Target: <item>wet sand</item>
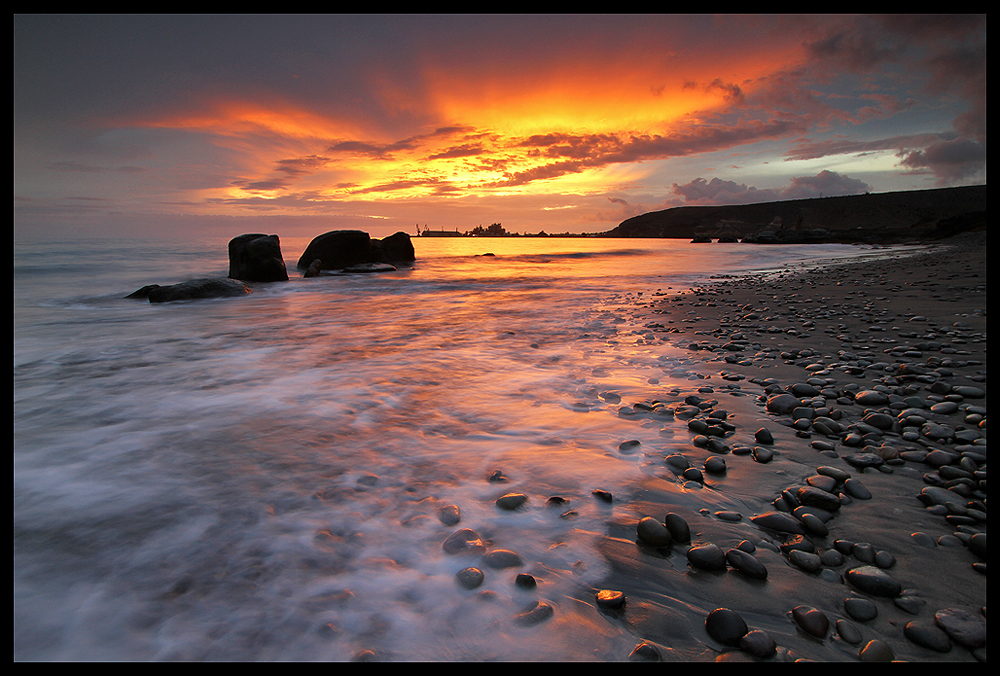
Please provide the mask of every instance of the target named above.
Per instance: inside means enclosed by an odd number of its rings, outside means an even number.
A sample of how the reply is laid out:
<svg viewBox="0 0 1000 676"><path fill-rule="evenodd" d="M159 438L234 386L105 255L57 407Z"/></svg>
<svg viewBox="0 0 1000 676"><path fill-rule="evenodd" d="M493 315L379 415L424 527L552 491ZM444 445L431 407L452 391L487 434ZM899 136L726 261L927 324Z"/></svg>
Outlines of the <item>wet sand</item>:
<svg viewBox="0 0 1000 676"><path fill-rule="evenodd" d="M609 620L626 625L639 641L632 659L814 661L985 661L986 405L986 234L958 237L923 254L719 281L684 295L661 290L646 301L646 341L685 346L700 363L690 388L674 388L654 402L628 402L621 412L646 425L669 419L688 421L692 443L644 450L649 469L644 485L615 500L627 501L629 518L617 517L601 547L614 568L606 586L625 595L625 609L604 611ZM690 543L673 534L670 545L649 544L636 534L640 520L649 516L662 523L667 513L677 513L691 528ZM692 549L711 554L707 544L726 552L740 546L767 569L763 580L731 554L721 568L692 563ZM746 624L731 637L705 624L716 608L732 609ZM770 511L790 515L798 526L777 526L758 517ZM725 471L708 471L707 458L723 458ZM856 607L875 610L875 617L864 616ZM767 429L774 441L756 434Z"/></svg>

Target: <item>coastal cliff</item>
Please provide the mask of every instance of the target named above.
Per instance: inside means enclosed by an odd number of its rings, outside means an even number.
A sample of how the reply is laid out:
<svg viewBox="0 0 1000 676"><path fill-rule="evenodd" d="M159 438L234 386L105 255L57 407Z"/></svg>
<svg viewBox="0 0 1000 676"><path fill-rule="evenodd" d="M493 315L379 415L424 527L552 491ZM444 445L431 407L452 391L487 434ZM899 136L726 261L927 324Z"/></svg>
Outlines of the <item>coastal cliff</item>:
<svg viewBox="0 0 1000 676"><path fill-rule="evenodd" d="M642 214L626 220L603 236L618 237L675 238L770 243L851 242L886 243L933 240L967 231L986 229L986 186L977 186L805 199L740 205L712 206L684 206Z"/></svg>

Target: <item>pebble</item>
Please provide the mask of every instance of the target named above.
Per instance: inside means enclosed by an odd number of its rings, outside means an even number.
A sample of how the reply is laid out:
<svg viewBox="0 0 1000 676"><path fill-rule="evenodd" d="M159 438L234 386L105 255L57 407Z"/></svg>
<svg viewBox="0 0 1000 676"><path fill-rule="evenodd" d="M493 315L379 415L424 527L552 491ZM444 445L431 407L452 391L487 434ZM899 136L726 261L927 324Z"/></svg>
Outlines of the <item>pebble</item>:
<svg viewBox="0 0 1000 676"><path fill-rule="evenodd" d="M805 528L800 521L791 515L783 512L771 511L749 518L754 524L763 529L781 533L796 534L800 535L805 534Z"/></svg>
<svg viewBox="0 0 1000 676"><path fill-rule="evenodd" d="M752 450L751 454L754 460L759 463L764 464L768 463L772 460L774 455L772 451L769 449L757 446Z"/></svg>
<svg viewBox="0 0 1000 676"><path fill-rule="evenodd" d="M449 554L476 553L481 553L485 551L485 546L480 536L474 531L470 529L461 529L450 536L444 541L443 546L444 551Z"/></svg>
<svg viewBox="0 0 1000 676"><path fill-rule="evenodd" d="M777 645L773 638L766 632L762 630L753 630L748 632L740 638L739 646L742 650L759 659L766 659L775 655L777 651Z"/></svg>
<svg viewBox="0 0 1000 676"><path fill-rule="evenodd" d="M737 548L726 551L726 560L730 566L747 576L754 579L763 580L767 578L768 572L766 566L761 562L752 554Z"/></svg>
<svg viewBox="0 0 1000 676"><path fill-rule="evenodd" d="M496 500L496 505L503 510L510 511L516 510L526 503L528 499L526 495L518 493L510 493L501 497Z"/></svg>
<svg viewBox="0 0 1000 676"><path fill-rule="evenodd" d="M660 521L652 517L647 516L642 518L637 525L637 535L640 541L655 547L662 547L669 546L672 542L672 537L668 528Z"/></svg>
<svg viewBox="0 0 1000 676"><path fill-rule="evenodd" d="M844 492L851 497L856 499L867 500L872 498L872 494L862 482L855 478L848 478L843 484Z"/></svg>
<svg viewBox="0 0 1000 676"><path fill-rule="evenodd" d="M904 628L904 635L912 642L925 648L941 653L949 652L952 647L951 641L946 632L931 622L919 619L908 622Z"/></svg>
<svg viewBox="0 0 1000 676"><path fill-rule="evenodd" d="M442 506L439 511L439 519L441 523L447 526L451 526L457 524L460 520L460 511L458 506L453 504Z"/></svg>
<svg viewBox="0 0 1000 676"><path fill-rule="evenodd" d="M630 440L622 442L619 446L619 451L626 454L630 454L636 452L639 448L641 446L641 442L637 440Z"/></svg>
<svg viewBox="0 0 1000 676"><path fill-rule="evenodd" d="M658 651L655 646L647 642L644 642L637 645L632 651L629 656L629 661L658 662L662 659Z"/></svg>
<svg viewBox="0 0 1000 676"><path fill-rule="evenodd" d="M748 633L749 629L746 623L739 614L732 610L725 608L719 608L712 611L706 618L705 625L706 631L713 639L726 646L738 647L742 638Z"/></svg>
<svg viewBox="0 0 1000 676"><path fill-rule="evenodd" d="M810 606L801 605L796 607L792 611L792 616L798 626L808 633L818 638L825 638L829 630L829 619L823 612Z"/></svg>
<svg viewBox="0 0 1000 676"><path fill-rule="evenodd" d="M489 552L484 555L482 560L483 564L491 568L498 569L517 567L523 564L519 555L510 550L502 549L497 549Z"/></svg>
<svg viewBox="0 0 1000 676"><path fill-rule="evenodd" d="M473 567L469 567L459 571L455 576L460 585L467 589L473 589L481 585L485 578L484 574L480 569Z"/></svg>
<svg viewBox="0 0 1000 676"><path fill-rule="evenodd" d="M955 642L971 650L985 646L987 639L986 621L983 615L959 608L947 608L935 612L934 620Z"/></svg>
<svg viewBox="0 0 1000 676"><path fill-rule="evenodd" d="M667 513L664 519L664 524L670 533L673 540L679 543L689 543L691 540L691 533L689 525L681 516L675 513Z"/></svg>
<svg viewBox="0 0 1000 676"><path fill-rule="evenodd" d="M537 600L527 608L515 616L514 621L523 626L531 626L542 622L548 619L554 615L554 607L548 602L541 600Z"/></svg>
<svg viewBox="0 0 1000 676"><path fill-rule="evenodd" d="M695 567L705 570L724 570L726 567L726 556L722 549L717 545L713 543L691 547L687 552L687 559Z"/></svg>
<svg viewBox="0 0 1000 676"><path fill-rule="evenodd" d="M537 581L532 575L525 573L518 573L515 579L515 585L523 589L533 589L537 587Z"/></svg>
<svg viewBox="0 0 1000 676"><path fill-rule="evenodd" d="M839 619L836 623L837 634L845 641L853 645L860 644L863 638L860 630L847 620Z"/></svg>
<svg viewBox="0 0 1000 676"><path fill-rule="evenodd" d="M705 471L712 474L721 474L727 472L727 465L725 459L720 456L711 456L705 459L704 467Z"/></svg>
<svg viewBox="0 0 1000 676"><path fill-rule="evenodd" d="M859 658L864 662L892 662L895 658L893 651L885 642L878 639L873 639L866 644L859 652Z"/></svg>
<svg viewBox="0 0 1000 676"><path fill-rule="evenodd" d="M614 590L601 589L595 595L595 599L598 607L609 610L618 610L625 606L626 598L623 592Z"/></svg>
<svg viewBox="0 0 1000 676"><path fill-rule="evenodd" d="M866 622L876 618L878 614L878 608L875 603L868 599L859 597L851 597L844 600L844 608L846 613L853 619L860 622Z"/></svg>
<svg viewBox="0 0 1000 676"><path fill-rule="evenodd" d="M757 443L764 444L774 444L774 439L772 433L768 429L764 428L760 428L755 434L755 439Z"/></svg>
<svg viewBox="0 0 1000 676"><path fill-rule="evenodd" d="M850 584L859 590L876 596L893 598L899 596L902 590L900 583L876 566L865 565L847 571L845 577Z"/></svg>
<svg viewBox="0 0 1000 676"><path fill-rule="evenodd" d="M816 554L798 549L793 549L788 552L788 558L796 567L805 572L811 573L815 573L821 570L822 564L820 557Z"/></svg>

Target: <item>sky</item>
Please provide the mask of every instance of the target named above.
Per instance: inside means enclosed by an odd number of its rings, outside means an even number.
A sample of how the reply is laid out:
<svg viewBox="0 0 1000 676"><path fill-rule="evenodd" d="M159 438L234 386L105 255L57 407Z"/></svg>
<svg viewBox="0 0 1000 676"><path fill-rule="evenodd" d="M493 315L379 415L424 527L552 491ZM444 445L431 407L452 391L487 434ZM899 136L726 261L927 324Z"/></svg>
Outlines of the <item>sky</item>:
<svg viewBox="0 0 1000 676"><path fill-rule="evenodd" d="M426 229L465 231L495 223L520 234L606 232L631 216L676 206L724 204L986 184L986 15L424 15L42 15L14 15L14 236L74 234L105 236L261 232L302 236L340 229L363 229L375 236Z"/></svg>

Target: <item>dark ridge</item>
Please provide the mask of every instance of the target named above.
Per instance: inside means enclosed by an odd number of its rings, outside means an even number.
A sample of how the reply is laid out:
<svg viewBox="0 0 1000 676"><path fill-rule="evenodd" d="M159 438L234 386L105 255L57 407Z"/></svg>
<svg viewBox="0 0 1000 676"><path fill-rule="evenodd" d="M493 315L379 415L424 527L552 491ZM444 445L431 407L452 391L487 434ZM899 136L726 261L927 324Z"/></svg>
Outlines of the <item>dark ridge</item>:
<svg viewBox="0 0 1000 676"><path fill-rule="evenodd" d="M607 237L683 238L699 241L741 241L753 243L868 243L883 244L935 240L974 230L986 230L986 185L976 186L817 198L738 205L712 206L684 206L643 214L626 220L612 230L601 235Z"/></svg>

